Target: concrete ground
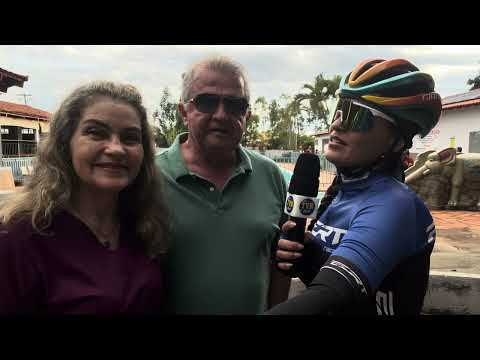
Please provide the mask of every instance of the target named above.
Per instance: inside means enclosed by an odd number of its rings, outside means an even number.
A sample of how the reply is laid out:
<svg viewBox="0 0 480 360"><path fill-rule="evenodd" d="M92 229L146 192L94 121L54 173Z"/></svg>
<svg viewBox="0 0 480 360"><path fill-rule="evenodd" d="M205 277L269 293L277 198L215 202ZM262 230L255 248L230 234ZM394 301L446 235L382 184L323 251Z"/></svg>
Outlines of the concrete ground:
<svg viewBox="0 0 480 360"><path fill-rule="evenodd" d="M431 271L452 272L453 276L455 272L464 273L480 274L480 212L464 211L431 211L436 227L436 244L433 251L431 259ZM293 164L278 164L287 169L293 172ZM0 192L0 200L10 192Z"/></svg>
<svg viewBox="0 0 480 360"><path fill-rule="evenodd" d="M321 170L320 172L319 181L319 191L321 192L325 192L328 187L329 187L335 176L335 173L333 173L329 171L325 171ZM295 164L289 163L277 163L280 167L293 173Z"/></svg>
<svg viewBox="0 0 480 360"><path fill-rule="evenodd" d="M455 272L476 274L480 274L480 212L464 211L431 211L436 227L436 243L431 258L431 270L450 272Z"/></svg>
<svg viewBox="0 0 480 360"><path fill-rule="evenodd" d="M436 227L436 243L431 258L431 270L436 271L459 273L465 273L480 274L480 212L464 211L431 211ZM322 171L320 175L320 190L323 191L328 187L329 183L333 178L331 173L324 172ZM282 163L277 164L283 168L293 172L294 164Z"/></svg>
<svg viewBox="0 0 480 360"><path fill-rule="evenodd" d="M431 258L430 275L429 283L422 310L422 314L466 315L471 314L480 315L480 212L454 211L431 211L436 227L436 241ZM292 297L304 290L304 286L299 279L293 279L289 296Z"/></svg>
<svg viewBox="0 0 480 360"><path fill-rule="evenodd" d="M429 286L424 303L423 314L480 314L480 266L480 212L456 211L431 211L436 227L436 243L431 258L431 266ZM290 298L304 289L304 285L297 279L293 279L290 291ZM0 191L0 200L10 193Z"/></svg>

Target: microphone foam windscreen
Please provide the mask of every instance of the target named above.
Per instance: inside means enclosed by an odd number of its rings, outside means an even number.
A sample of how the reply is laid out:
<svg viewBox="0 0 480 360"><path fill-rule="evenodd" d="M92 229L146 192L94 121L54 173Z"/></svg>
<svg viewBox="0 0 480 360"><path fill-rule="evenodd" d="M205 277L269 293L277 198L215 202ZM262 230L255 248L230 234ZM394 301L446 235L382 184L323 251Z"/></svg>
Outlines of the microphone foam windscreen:
<svg viewBox="0 0 480 360"><path fill-rule="evenodd" d="M294 172L290 181L288 193L311 197L316 197L318 193L320 169L320 162L317 155L310 153L302 153L298 158L294 168Z"/></svg>

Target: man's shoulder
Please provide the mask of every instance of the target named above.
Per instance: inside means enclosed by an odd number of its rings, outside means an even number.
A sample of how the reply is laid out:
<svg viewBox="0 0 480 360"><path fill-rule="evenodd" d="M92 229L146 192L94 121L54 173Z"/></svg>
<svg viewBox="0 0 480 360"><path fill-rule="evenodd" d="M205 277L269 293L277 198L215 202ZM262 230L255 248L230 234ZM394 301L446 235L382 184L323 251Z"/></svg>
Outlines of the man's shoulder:
<svg viewBox="0 0 480 360"><path fill-rule="evenodd" d="M276 171L280 172L280 168L279 167L273 160L262 154L256 151L254 151L249 149L243 148L245 152L249 157L252 163L252 166L259 166L263 167L267 169L272 169L272 171Z"/></svg>
<svg viewBox="0 0 480 360"><path fill-rule="evenodd" d="M173 170L178 164L173 160L172 155L172 153L176 150L171 147L168 148L164 149L163 149L158 152L155 156L154 160L157 167L163 174L167 175L171 175L171 174Z"/></svg>
<svg viewBox="0 0 480 360"><path fill-rule="evenodd" d="M167 161L168 160L169 152L171 150L170 146L169 148L166 148L158 150L155 155L155 161L158 162L163 163Z"/></svg>
<svg viewBox="0 0 480 360"><path fill-rule="evenodd" d="M276 193L284 200L287 186L285 178L283 173L279 165L269 158L257 152L248 149L244 149L250 159L253 172L254 176L254 182L264 182L269 184L272 189L277 189Z"/></svg>

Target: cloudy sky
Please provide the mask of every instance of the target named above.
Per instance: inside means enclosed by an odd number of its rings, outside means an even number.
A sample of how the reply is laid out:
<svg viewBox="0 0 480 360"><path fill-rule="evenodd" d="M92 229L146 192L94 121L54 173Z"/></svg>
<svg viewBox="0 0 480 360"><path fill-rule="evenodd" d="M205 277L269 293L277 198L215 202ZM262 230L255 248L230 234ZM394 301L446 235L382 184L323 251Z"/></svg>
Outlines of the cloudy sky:
<svg viewBox="0 0 480 360"><path fill-rule="evenodd" d="M174 96L178 98L180 91L180 75L189 64L207 55L218 54L230 56L245 66L248 75L253 99L264 95L269 102L283 94L291 96L297 93L305 83L312 83L315 76L320 73L329 78L336 74L344 75L363 59L375 57L388 58L406 58L435 78L437 92L443 97L468 91L467 80L480 72L480 45L371 45L367 46L355 45L224 45L220 46L208 45L114 45L110 46L100 45L0 45L0 68L30 77L23 88L11 87L6 94L0 92L0 100L23 103L25 99L17 94L25 93L33 96L27 98L28 105L53 112L65 95L79 85L92 80L102 79L127 82L139 87L150 113L154 110L164 87L168 86Z"/></svg>

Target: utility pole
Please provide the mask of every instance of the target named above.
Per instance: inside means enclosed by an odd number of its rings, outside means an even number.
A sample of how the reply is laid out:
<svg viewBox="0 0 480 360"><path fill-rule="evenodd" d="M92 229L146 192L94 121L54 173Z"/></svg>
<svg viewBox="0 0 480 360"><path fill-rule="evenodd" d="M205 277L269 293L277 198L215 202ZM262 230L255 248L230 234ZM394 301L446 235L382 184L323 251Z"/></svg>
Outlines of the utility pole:
<svg viewBox="0 0 480 360"><path fill-rule="evenodd" d="M22 96L24 97L24 101L25 105L29 105L27 103L27 97L31 97L32 95L24 93L22 94L17 94L17 96Z"/></svg>

